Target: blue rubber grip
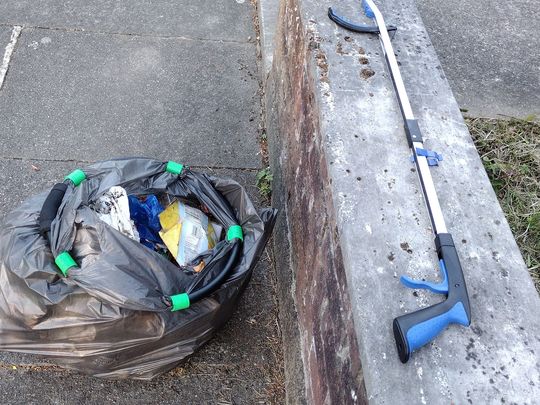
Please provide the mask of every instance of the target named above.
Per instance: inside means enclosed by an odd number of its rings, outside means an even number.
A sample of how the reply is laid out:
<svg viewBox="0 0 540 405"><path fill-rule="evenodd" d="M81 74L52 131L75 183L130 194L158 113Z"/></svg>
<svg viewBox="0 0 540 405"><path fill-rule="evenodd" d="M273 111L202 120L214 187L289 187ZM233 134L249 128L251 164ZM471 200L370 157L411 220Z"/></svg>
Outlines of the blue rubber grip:
<svg viewBox="0 0 540 405"><path fill-rule="evenodd" d="M393 326L394 335L399 356L402 362L406 363L413 352L432 340L450 324L460 324L464 326L469 326L471 321L471 310L463 273L452 237L447 233L439 233L435 239L435 243L440 262L441 270L443 274L443 282L438 284L422 281L416 281L405 278L404 284L413 288L425 288L437 293L446 294L446 300L432 306L402 315L394 319Z"/></svg>
<svg viewBox="0 0 540 405"><path fill-rule="evenodd" d="M375 18L375 16L371 8L367 3L365 0L362 0L362 7L363 5L365 15L369 18Z"/></svg>
<svg viewBox="0 0 540 405"><path fill-rule="evenodd" d="M455 323L467 326L470 324L462 302L458 302L447 312L440 315L417 324L409 329L406 334L407 343L411 352L416 350L432 340L443 330L450 324Z"/></svg>

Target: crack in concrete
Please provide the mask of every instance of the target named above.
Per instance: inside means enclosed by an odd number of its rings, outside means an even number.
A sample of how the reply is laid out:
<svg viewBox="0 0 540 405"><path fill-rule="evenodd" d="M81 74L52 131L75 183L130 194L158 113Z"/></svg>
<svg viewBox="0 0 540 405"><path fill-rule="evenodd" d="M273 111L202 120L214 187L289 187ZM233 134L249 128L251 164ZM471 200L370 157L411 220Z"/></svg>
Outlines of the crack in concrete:
<svg viewBox="0 0 540 405"><path fill-rule="evenodd" d="M105 31L81 28L73 27L52 27L36 25L29 25L25 24L20 27L23 29L36 29L69 32L84 33L119 36L138 37L146 37L160 39L172 39L190 41L212 42L221 43L250 44L252 44L253 40L240 41L231 39L215 39L199 37L189 37L178 35L163 35L148 33L135 33L125 32ZM12 26L14 24L0 23L0 26Z"/></svg>

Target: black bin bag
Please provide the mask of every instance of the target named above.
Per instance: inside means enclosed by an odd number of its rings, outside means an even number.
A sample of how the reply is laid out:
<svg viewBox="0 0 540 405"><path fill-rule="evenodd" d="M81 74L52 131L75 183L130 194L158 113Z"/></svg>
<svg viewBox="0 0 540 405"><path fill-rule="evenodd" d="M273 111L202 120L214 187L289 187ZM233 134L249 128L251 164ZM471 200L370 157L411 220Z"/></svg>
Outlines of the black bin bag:
<svg viewBox="0 0 540 405"><path fill-rule="evenodd" d="M174 367L212 337L216 330L230 318L271 233L277 213L274 209L256 210L242 186L231 180L214 177L193 171L174 162L164 162L143 158L134 158L100 162L73 172L51 190L29 199L8 215L0 231L0 350L42 355L65 367L98 377L150 379ZM165 257L123 234L100 220L89 206L112 186L122 186L128 194L141 195L166 193L171 197L196 202L205 207L227 232L227 237L210 250L202 253L205 265L201 272L179 267Z"/></svg>

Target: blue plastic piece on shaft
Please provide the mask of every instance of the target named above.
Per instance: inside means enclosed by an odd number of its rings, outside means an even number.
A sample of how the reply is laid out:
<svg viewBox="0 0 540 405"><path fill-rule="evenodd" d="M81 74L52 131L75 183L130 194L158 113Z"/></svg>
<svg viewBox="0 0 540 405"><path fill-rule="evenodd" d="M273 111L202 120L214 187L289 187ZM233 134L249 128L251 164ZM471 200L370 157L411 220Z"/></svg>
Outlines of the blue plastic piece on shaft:
<svg viewBox="0 0 540 405"><path fill-rule="evenodd" d="M425 156L429 166L438 166L438 162L443 160L443 158L442 154L437 153L437 152L421 148L416 148L416 154L419 156ZM415 158L413 154L410 159L413 164Z"/></svg>

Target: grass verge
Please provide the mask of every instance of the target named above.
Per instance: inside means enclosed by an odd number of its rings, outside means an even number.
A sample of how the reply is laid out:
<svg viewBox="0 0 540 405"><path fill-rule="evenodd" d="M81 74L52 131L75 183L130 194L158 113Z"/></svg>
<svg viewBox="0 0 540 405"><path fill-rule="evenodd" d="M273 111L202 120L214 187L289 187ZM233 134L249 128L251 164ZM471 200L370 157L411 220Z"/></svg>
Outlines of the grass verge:
<svg viewBox="0 0 540 405"><path fill-rule="evenodd" d="M486 170L532 277L538 292L540 293L540 124L531 121L515 119L506 120L479 118L466 118L466 122L480 155Z"/></svg>

